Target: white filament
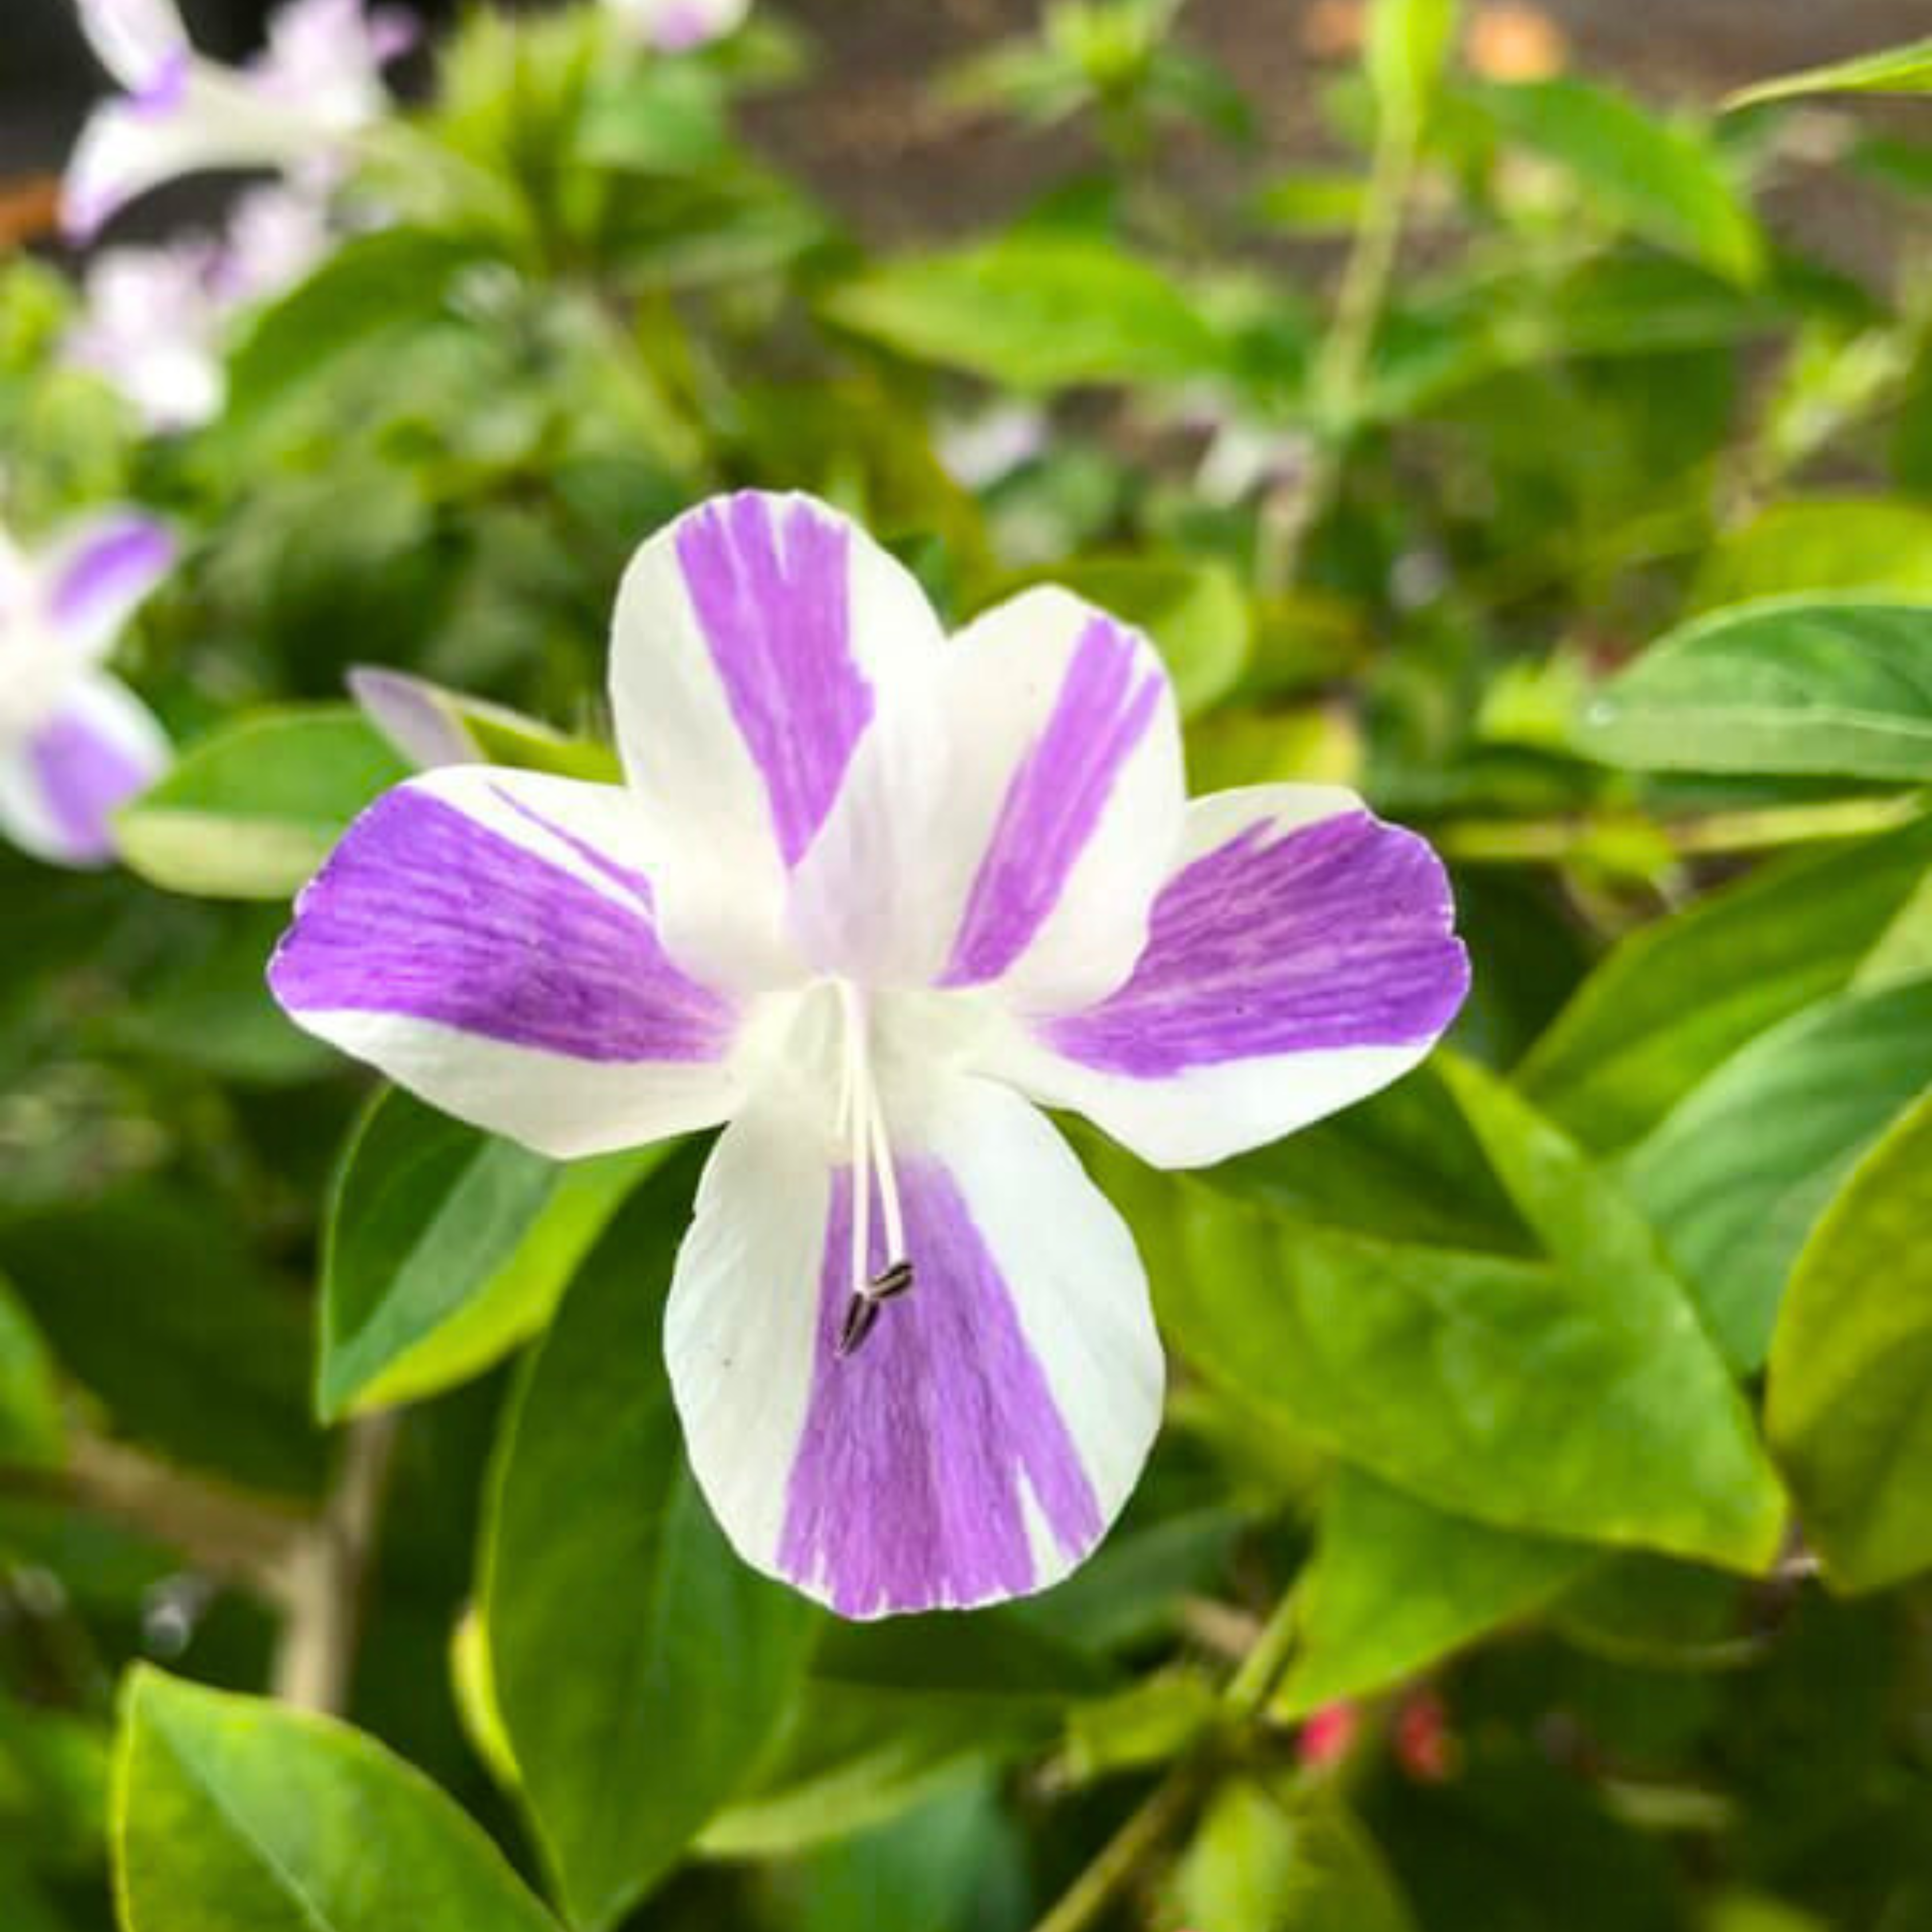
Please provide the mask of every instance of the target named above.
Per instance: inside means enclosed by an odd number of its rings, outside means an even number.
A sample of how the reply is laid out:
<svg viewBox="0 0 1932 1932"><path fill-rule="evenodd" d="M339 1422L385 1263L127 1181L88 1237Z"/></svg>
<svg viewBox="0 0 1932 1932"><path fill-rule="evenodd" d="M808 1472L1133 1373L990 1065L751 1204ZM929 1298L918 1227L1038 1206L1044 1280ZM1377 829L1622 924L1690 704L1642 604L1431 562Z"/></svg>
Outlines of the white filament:
<svg viewBox="0 0 1932 1932"><path fill-rule="evenodd" d="M875 1174L887 1268L906 1259L902 1210L884 1114L870 1066L868 1018L863 994L850 982L841 982L839 989L844 1020L844 1061L841 1116L850 1148L853 1293L868 1295L874 1273L869 1266L873 1177Z"/></svg>

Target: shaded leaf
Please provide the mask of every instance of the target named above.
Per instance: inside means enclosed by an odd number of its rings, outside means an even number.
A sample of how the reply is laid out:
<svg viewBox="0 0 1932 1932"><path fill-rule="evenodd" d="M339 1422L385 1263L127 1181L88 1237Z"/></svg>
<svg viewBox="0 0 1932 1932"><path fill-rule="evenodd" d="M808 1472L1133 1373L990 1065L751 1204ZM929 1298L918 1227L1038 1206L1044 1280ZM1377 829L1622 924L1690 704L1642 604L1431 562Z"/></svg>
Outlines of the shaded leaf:
<svg viewBox="0 0 1932 1932"><path fill-rule="evenodd" d="M1932 1078L1932 978L1846 997L1807 1010L1743 1050L1692 1094L1628 1156L1624 1170L1634 1196L1653 1217L1719 1342L1738 1368L1748 1372L1762 1364L1791 1268L1816 1217L1864 1149Z"/></svg>
<svg viewBox="0 0 1932 1932"><path fill-rule="evenodd" d="M1932 1565L1932 1218L1927 1215L1927 1178L1932 1174L1932 1096L1921 1099L1868 1154L1816 1226L1799 1259L1772 1344L1767 1415L1772 1440L1793 1488L1806 1533L1834 1582L1850 1589L1876 1589Z"/></svg>
<svg viewBox="0 0 1932 1932"><path fill-rule="evenodd" d="M566 1298L506 1429L485 1558L483 1610L499 1706L533 1818L574 1924L610 1925L664 1875L698 1832L746 1780L787 1713L818 1622L811 1605L743 1567L712 1520L686 1466L662 1352L661 1325L673 1258L691 1212L692 1162L682 1160L652 1179L614 1219Z"/></svg>

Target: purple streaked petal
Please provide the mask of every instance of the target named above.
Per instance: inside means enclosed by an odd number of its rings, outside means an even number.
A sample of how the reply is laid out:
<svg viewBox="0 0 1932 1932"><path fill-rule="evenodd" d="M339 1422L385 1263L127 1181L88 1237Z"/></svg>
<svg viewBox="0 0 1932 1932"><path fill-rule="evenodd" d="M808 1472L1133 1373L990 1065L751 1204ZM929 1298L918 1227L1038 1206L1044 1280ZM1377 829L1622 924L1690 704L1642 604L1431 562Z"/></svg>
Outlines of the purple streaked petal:
<svg viewBox="0 0 1932 1932"><path fill-rule="evenodd" d="M165 118L180 111L187 98L193 56L185 46L170 49L128 98L129 111L150 121Z"/></svg>
<svg viewBox="0 0 1932 1932"><path fill-rule="evenodd" d="M1156 899L1149 944L1127 983L1092 1009L1039 1023L1036 1033L1054 1051L1089 1068L1146 1081L1239 1060L1364 1047L1400 1046L1436 1037L1460 1008L1469 982L1466 955L1453 934L1453 905L1442 865L1424 839L1358 811L1282 832L1267 819L1251 824L1179 871Z"/></svg>
<svg viewBox="0 0 1932 1932"><path fill-rule="evenodd" d="M1028 1522L1028 1499L1063 1553L1084 1552L1102 1529L1100 1508L1068 1428L1020 1325L1012 1293L951 1174L938 1160L919 1156L900 1166L908 1250L917 1257L918 1286L889 1307L863 1349L841 1360L835 1351L848 1298L854 1187L849 1167L834 1174L820 1275L812 1395L788 1490L778 1564L782 1571L814 1587L842 1616L860 1617L1024 1594L1039 1580ZM872 1266L886 1264L875 1232Z"/></svg>
<svg viewBox="0 0 1932 1932"><path fill-rule="evenodd" d="M166 527L152 518L130 512L110 516L86 527L56 548L47 593L49 616L55 626L80 650L90 655L104 652L129 615L171 568L177 555L177 543Z"/></svg>
<svg viewBox="0 0 1932 1932"><path fill-rule="evenodd" d="M828 814L857 742L874 712L874 690L852 652L848 531L806 502L745 493L705 506L678 526L676 549L689 596L737 727L762 776L783 859L796 863Z"/></svg>
<svg viewBox="0 0 1932 1932"><path fill-rule="evenodd" d="M356 666L348 671L346 681L350 693L366 717L404 758L422 770L482 761L481 750L442 689L427 680L377 667Z"/></svg>
<svg viewBox="0 0 1932 1932"><path fill-rule="evenodd" d="M170 750L162 729L139 699L118 680L104 673L90 672L66 682L55 706L28 734L0 752L0 834L36 856L56 864L92 868L109 862L117 851L112 815L153 783L166 767Z"/></svg>
<svg viewBox="0 0 1932 1932"><path fill-rule="evenodd" d="M154 764L134 746L99 729L94 721L70 709L56 716L28 740L28 753L48 818L61 847L71 862L87 866L106 864L116 855L112 814L148 788L157 775Z"/></svg>
<svg viewBox="0 0 1932 1932"><path fill-rule="evenodd" d="M295 1015L358 1012L426 1021L488 1040L603 1065L704 1062L722 1058L733 1040L737 1015L728 1000L685 976L665 956L644 904L620 900L418 783L388 793L359 818L298 904L296 921L272 962L269 979L278 999Z"/></svg>
<svg viewBox="0 0 1932 1932"><path fill-rule="evenodd" d="M1013 772L968 902L941 983L957 986L985 983L1002 975L1023 953L1059 902L1067 881L1100 824L1116 784L1155 718L1167 688L1163 677L1146 668L1136 634L1097 613L1090 620L1068 666L1052 713Z"/></svg>

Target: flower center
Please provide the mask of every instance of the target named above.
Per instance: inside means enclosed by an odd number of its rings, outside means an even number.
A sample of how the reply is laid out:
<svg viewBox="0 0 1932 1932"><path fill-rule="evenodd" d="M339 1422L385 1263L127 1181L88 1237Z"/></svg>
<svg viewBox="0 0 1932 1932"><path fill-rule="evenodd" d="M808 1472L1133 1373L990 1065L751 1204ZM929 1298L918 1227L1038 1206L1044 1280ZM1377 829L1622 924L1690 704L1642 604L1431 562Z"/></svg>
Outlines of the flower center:
<svg viewBox="0 0 1932 1932"><path fill-rule="evenodd" d="M872 1334L886 1303L911 1291L915 1272L907 1251L902 1206L883 1109L872 1065L871 1017L865 992L849 981L840 981L838 988L843 1020L844 1048L840 1120L849 1148L851 1194L851 1289L836 1350L842 1359L856 1353ZM886 1265L874 1273L871 1267L875 1199Z"/></svg>

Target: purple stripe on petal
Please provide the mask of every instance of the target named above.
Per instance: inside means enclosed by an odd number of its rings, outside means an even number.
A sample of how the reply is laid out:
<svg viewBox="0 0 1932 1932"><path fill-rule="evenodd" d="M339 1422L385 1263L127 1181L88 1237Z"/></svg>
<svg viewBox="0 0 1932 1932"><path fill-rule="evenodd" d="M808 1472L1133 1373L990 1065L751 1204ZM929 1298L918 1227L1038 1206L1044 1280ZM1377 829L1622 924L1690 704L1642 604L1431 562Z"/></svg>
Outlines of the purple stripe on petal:
<svg viewBox="0 0 1932 1932"><path fill-rule="evenodd" d="M116 850L111 822L112 814L152 783L156 772L137 750L94 728L83 714L67 712L58 714L40 728L28 742L28 753L47 814L70 857L79 863L99 863L111 859Z"/></svg>
<svg viewBox="0 0 1932 1932"><path fill-rule="evenodd" d="M627 908L434 796L406 785L386 795L360 818L299 901L296 922L272 961L269 980L277 998L292 1011L389 1013L444 1024L490 1040L608 1064L706 1061L722 1057L732 1036L735 1013L724 998L686 976L666 957L644 909Z"/></svg>
<svg viewBox="0 0 1932 1932"><path fill-rule="evenodd" d="M164 121L178 111L186 99L193 58L188 48L183 46L170 48L143 78L140 87L128 97L130 110L144 121Z"/></svg>
<svg viewBox="0 0 1932 1932"><path fill-rule="evenodd" d="M127 516L103 526L68 557L50 592L50 615L61 629L88 629L116 612L130 609L171 566L176 554L175 539L164 526L145 517Z"/></svg>
<svg viewBox="0 0 1932 1932"><path fill-rule="evenodd" d="M654 898L650 880L641 871L620 864L589 843L547 818L502 786L496 786L493 791L503 804L563 844L602 877L634 896L646 916L654 913Z"/></svg>
<svg viewBox="0 0 1932 1932"><path fill-rule="evenodd" d="M1058 1052L1086 1066L1138 1078L1161 1078L1192 1068L1274 1054L1415 1043L1435 1037L1453 1018L1468 990L1468 959L1452 931L1453 906L1442 863L1420 837L1357 812L1281 833L1268 820L1254 825L1184 868L1163 887L1154 909L1149 943L1128 982L1096 1007L1041 1024L1039 1036Z"/></svg>
<svg viewBox="0 0 1932 1932"><path fill-rule="evenodd" d="M863 1348L842 1360L835 1353L848 1294L853 1187L849 1168L834 1173L823 1263L812 1394L789 1487L778 1562L784 1573L822 1590L841 1615L854 1617L968 1604L1033 1588L1037 1570L1028 1532L1025 1496L1064 1552L1084 1551L1103 1528L1099 1505L1068 1429L1022 1330L1009 1289L948 1169L931 1158L912 1158L898 1170L917 1286L888 1306ZM875 1244L871 1265L882 1268L887 1258Z"/></svg>
<svg viewBox="0 0 1932 1932"><path fill-rule="evenodd" d="M478 745L435 686L411 675L376 667L357 666L349 670L346 682L358 707L386 738L410 762L422 770L483 761Z"/></svg>
<svg viewBox="0 0 1932 1932"><path fill-rule="evenodd" d="M1103 616L1095 616L1082 638L1066 670L1052 714L1013 775L973 886L942 983L957 986L983 983L998 977L1018 958L1048 919L1099 824L1120 773L1146 734L1159 709L1165 682L1157 673L1143 673L1136 635Z"/></svg>
<svg viewBox="0 0 1932 1932"><path fill-rule="evenodd" d="M676 551L695 614L720 677L735 724L762 776L782 854L788 866L801 858L830 811L855 748L874 712L874 693L851 652L849 539L845 528L804 502L745 492L693 511L677 529Z"/></svg>

